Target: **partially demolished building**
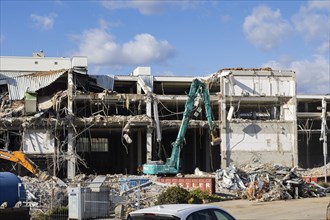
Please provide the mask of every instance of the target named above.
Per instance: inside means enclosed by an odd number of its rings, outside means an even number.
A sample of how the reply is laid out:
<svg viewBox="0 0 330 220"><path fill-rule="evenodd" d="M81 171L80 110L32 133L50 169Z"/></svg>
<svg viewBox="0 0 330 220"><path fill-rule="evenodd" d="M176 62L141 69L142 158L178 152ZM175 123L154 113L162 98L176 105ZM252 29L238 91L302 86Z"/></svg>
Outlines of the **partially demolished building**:
<svg viewBox="0 0 330 220"><path fill-rule="evenodd" d="M194 77L153 76L150 67L138 67L129 75L94 75L88 72L87 57L53 58L44 57L43 53L37 53L32 57L0 57L0 81L1 95L0 118L0 148L11 151L22 150L41 167L58 176L71 178L81 172L95 174L136 174L142 164L156 160L163 160L171 155L171 144L175 139L180 126L188 91ZM205 113L201 113L190 121L185 139L186 143L181 153L182 157L181 168L183 173L193 173L196 167L209 172L226 167L233 163L239 165L255 163L271 163L290 166L312 167L326 162L328 146L327 140L329 119L330 95L296 96L296 80L294 71L279 71L268 68L254 69L231 68L220 70L210 76L202 77L208 84L213 115L222 141L220 146L211 146ZM20 173L25 171L2 159L0 169Z"/></svg>

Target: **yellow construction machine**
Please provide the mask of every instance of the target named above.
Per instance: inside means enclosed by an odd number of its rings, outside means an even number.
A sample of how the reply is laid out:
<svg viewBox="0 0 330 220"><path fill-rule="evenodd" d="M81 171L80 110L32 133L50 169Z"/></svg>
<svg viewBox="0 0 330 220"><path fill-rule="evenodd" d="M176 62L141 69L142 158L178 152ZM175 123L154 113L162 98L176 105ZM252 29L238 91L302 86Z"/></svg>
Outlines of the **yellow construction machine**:
<svg viewBox="0 0 330 220"><path fill-rule="evenodd" d="M52 179L52 175L51 177L47 172L40 170L38 166L21 151L9 151L1 149L0 150L0 159L2 159L17 163L21 165L41 180L43 181L47 180Z"/></svg>

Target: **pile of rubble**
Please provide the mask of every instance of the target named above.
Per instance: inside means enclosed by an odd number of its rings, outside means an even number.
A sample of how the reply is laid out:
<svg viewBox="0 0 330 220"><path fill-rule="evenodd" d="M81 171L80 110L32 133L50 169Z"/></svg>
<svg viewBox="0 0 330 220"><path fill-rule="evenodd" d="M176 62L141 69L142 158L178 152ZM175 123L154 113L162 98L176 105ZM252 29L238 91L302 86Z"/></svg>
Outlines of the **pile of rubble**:
<svg viewBox="0 0 330 220"><path fill-rule="evenodd" d="M158 195L166 189L169 185L156 182L157 176L138 176L130 175L130 176L118 174L116 175L105 175L105 181L101 183L103 188L107 188L110 195L110 200L112 212L121 212L117 215L125 215L126 213L136 209L155 205ZM25 187L27 195L27 204L31 209L32 215L35 213L45 213L50 210L55 208L68 206L68 189L71 187L81 186L82 187L87 187L99 176L81 174L76 176L73 180L65 179L64 181L53 179L45 181L42 181L37 178L25 176L20 178ZM139 180L133 186L134 180Z"/></svg>
<svg viewBox="0 0 330 220"><path fill-rule="evenodd" d="M52 179L44 181L39 180L38 178L25 176L20 178L24 185L26 192L27 198L27 205L32 208L40 210L49 210L52 206L55 207L65 205L67 204L67 185L60 181L58 183Z"/></svg>
<svg viewBox="0 0 330 220"><path fill-rule="evenodd" d="M307 173L310 175L316 175L315 170L304 170L302 169L285 167L277 165L265 164L257 166L249 166L237 168L233 165L231 165L225 169L220 169L216 171L217 192L228 191L237 195L235 196L245 199L263 201L270 201L301 198L326 196L329 189L321 186L314 182L305 182L303 178ZM318 171L325 168L317 168Z"/></svg>
<svg viewBox="0 0 330 220"><path fill-rule="evenodd" d="M225 169L220 169L213 173L204 172L198 169L195 170L195 174L185 176L187 177L215 177L215 191L223 200L230 199L245 199L261 201L269 201L300 198L325 196L329 189L321 186L316 183L304 181L303 176L312 176L322 174L324 167L306 170L298 168L290 168L276 165L265 164L257 166L248 166L236 168L233 164ZM149 175L131 176L118 174L102 176L104 180L101 187L106 187L110 195L110 199L112 203L111 209L116 216L124 216L131 211L140 208L148 207L156 204L158 195L167 189L171 185L163 183L157 182L157 176ZM71 180L57 181L51 180L45 181L41 181L36 178L28 177L21 177L27 192L27 203L31 208L32 211L46 212L55 207L68 207L68 187L76 187L74 186L88 187L96 179L101 176L80 174ZM330 164L327 165L330 169Z"/></svg>

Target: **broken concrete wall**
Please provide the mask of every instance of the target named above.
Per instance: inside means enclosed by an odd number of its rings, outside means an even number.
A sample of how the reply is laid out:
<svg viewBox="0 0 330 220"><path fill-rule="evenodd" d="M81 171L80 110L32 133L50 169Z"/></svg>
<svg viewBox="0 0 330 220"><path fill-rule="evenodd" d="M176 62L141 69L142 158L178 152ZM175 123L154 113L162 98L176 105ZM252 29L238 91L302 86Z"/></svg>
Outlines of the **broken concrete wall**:
<svg viewBox="0 0 330 220"><path fill-rule="evenodd" d="M55 149L55 138L51 131L49 130L41 130L27 129L23 134L23 149L24 153L31 154L53 154Z"/></svg>
<svg viewBox="0 0 330 220"><path fill-rule="evenodd" d="M291 96L291 97L296 95L295 86L295 77L294 72L290 71L276 71L263 69L255 70L244 69L242 70L224 70L224 72L228 72L228 74L225 78L223 86L224 86L223 93L227 96L263 96L261 97L270 96L280 96L285 97Z"/></svg>
<svg viewBox="0 0 330 220"><path fill-rule="evenodd" d="M242 165L252 163L265 163L269 162L276 163L287 166L297 165L297 142L296 137L297 133L296 116L296 88L295 73L292 71L274 71L269 68L263 69L226 69L219 72L221 97L220 101L221 105L221 134L222 140L221 149L222 159L221 167L225 168L232 162Z"/></svg>
<svg viewBox="0 0 330 220"><path fill-rule="evenodd" d="M293 132L294 128L294 124L289 122L270 122L272 121L256 122L250 121L248 122L233 123L235 122L228 123L228 133L226 134L225 143L229 162L233 162L238 165L244 165L254 163L270 163L279 164L287 166L291 166L293 162L292 159L292 153L294 146L294 141L295 137Z"/></svg>

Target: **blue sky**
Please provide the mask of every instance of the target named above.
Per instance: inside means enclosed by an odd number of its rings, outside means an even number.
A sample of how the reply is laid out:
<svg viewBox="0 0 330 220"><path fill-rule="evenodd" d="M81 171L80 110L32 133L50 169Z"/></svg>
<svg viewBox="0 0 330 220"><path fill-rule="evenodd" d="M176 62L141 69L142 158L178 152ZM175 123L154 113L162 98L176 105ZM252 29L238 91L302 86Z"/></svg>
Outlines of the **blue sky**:
<svg viewBox="0 0 330 220"><path fill-rule="evenodd" d="M323 94L330 93L330 67L329 60L330 24L329 20L330 4L329 0L311 1L288 0L264 1L233 0L207 1L188 0L176 1L131 0L121 1L72 1L51 0L45 1L0 0L0 56L31 56L34 51L44 50L46 57L70 57L79 55L88 57L89 74L104 74L127 75L138 66L151 66L153 75L180 76L205 76L224 68L233 67L253 68L268 67L279 70L292 70L296 72L298 94Z"/></svg>

